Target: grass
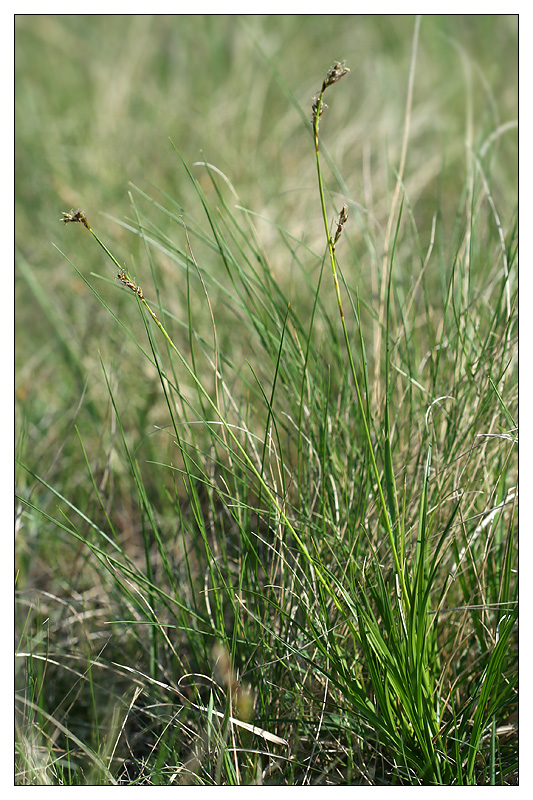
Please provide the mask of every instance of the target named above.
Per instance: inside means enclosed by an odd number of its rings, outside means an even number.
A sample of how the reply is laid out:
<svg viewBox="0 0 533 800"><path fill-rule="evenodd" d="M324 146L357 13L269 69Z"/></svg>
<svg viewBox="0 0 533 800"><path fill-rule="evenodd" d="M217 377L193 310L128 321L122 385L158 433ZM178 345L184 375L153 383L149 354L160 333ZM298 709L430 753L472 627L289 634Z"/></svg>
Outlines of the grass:
<svg viewBox="0 0 533 800"><path fill-rule="evenodd" d="M17 372L16 783L45 785L509 785L517 782L517 549L516 200L512 81L504 85L445 29L453 18L434 18L426 35L426 19L364 17L368 47L379 42L378 85L402 69L402 102L389 100L382 124L398 138L372 153L353 108L353 84L364 99L360 112L381 142L373 117L376 102L349 59L311 77L319 94L305 106L297 99L290 59L301 56L298 39L290 56L272 56L273 19L283 40L305 19L239 17L234 41L226 17L215 33L210 18L188 17L174 33L216 51L229 88L245 62L243 83L205 118L208 132L228 114L249 158L236 158L233 141L220 158L188 159L187 135L171 137L172 179L161 172L158 189L130 184L128 217L101 218L90 210L64 212L59 244L46 250L55 265L47 284L35 269L44 244L21 219L18 237L36 244L19 248L20 296L33 300L21 314ZM426 121L439 119L430 82L443 66L438 53L456 53L464 74L464 106L447 121L439 150ZM83 36L77 18L46 17L19 24L19 61L27 57L30 40L56 41L61 26L89 49L102 28L98 17ZM162 28L127 17L125 41L149 43ZM512 42L510 20L479 18L492 44ZM289 143L303 189L293 196L281 181ZM345 42L336 25L320 16L323 41ZM122 54L113 17L104 40ZM117 71L119 101L131 79ZM264 134L269 149L250 155ZM163 57L155 85L166 84ZM92 133L107 121L98 115L90 124ZM148 88L139 86L139 103L147 102ZM27 197L25 166L19 198ZM63 77L63 93L78 74ZM30 129L20 126L21 149ZM359 18L347 18L347 36ZM462 93L452 80L448 96Z"/></svg>

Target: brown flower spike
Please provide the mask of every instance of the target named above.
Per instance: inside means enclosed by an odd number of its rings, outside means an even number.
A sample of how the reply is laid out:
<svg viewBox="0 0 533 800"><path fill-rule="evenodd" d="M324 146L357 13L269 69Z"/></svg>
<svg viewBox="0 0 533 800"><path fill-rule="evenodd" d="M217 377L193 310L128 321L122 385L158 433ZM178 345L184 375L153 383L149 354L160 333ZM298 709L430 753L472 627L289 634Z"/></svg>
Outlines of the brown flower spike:
<svg viewBox="0 0 533 800"><path fill-rule="evenodd" d="M334 237L332 240L332 245L334 249L341 235L348 218L348 206L344 203L340 213L339 218L337 225L337 229Z"/></svg>
<svg viewBox="0 0 533 800"><path fill-rule="evenodd" d="M341 62L337 62L333 67L331 67L328 71L323 82L322 89L322 93L331 85L339 80L350 71L345 65L345 61Z"/></svg>
<svg viewBox="0 0 533 800"><path fill-rule="evenodd" d="M73 222L81 222L89 231L90 229L87 221L83 211L79 209L77 210L72 209L68 212L62 212L62 217L60 221L63 221L64 223Z"/></svg>
<svg viewBox="0 0 533 800"><path fill-rule="evenodd" d="M141 287L132 282L124 270L121 270L116 277L126 286L139 296L140 300L145 300Z"/></svg>
<svg viewBox="0 0 533 800"><path fill-rule="evenodd" d="M323 95L327 88L338 81L351 70L345 66L345 61L340 62L336 62L327 72L322 84L320 92L313 98L312 111L312 121L315 137L315 144L318 148L318 135L319 119L323 112L328 107L323 101Z"/></svg>

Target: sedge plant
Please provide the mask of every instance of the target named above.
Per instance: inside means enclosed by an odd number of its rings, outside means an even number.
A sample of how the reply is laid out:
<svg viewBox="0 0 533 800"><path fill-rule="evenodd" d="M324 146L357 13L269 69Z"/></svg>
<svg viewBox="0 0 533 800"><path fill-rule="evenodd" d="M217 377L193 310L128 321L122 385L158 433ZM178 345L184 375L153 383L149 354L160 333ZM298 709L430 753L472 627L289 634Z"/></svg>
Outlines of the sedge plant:
<svg viewBox="0 0 533 800"><path fill-rule="evenodd" d="M228 179L213 165L202 163L217 207L176 150L200 202L204 220L199 224L168 195L158 202L139 189L128 228L140 238L154 279L157 301L152 304L129 268L123 266L80 210L63 213L63 221L84 227L112 263L119 285L136 299L149 347L142 344L78 268L74 268L137 349L155 381L173 440L166 459L157 444L143 463L132 443L132 423L103 358L102 366L129 493L135 499L142 557L128 549L79 427L76 436L94 503L92 512L28 467L26 473L60 510L59 517L35 498L19 496L28 521L39 519L88 554L86 568L113 602L111 626L126 644L107 658L105 648L80 665L73 650L64 670L90 685L92 715L98 720L98 691L119 710L90 746L58 706L53 714L46 706L44 666L61 673L60 659L29 645L18 647L35 690L24 701L49 745L44 767L36 768L30 746L20 746L20 764L38 781L80 782L95 769L101 782L166 784L323 783L364 783L466 785L495 781L507 771L499 740L516 692L512 659L516 606L513 511L515 496L508 486L511 456L498 457L498 479L486 508L455 489L455 465L465 463L458 434L473 389L462 373L486 379L472 425L483 425L487 415L515 423L506 385L513 299L504 280L488 329L465 322L459 254L445 285L444 319L458 329L454 392L442 392L444 333L433 344L433 383L421 403L412 399L409 426L400 429L393 400L398 394L394 373L409 377L409 392L422 389L411 363L418 353L410 311L415 294L403 305L393 278L405 224L417 239L415 216L406 193L391 238L390 267L380 291L386 302L383 320L343 273L339 256L348 240L350 198L346 199L330 231L320 126L325 110L324 96L350 71L339 61L327 73L313 104L311 126L326 257L331 269L338 319L328 308L307 271L309 252L303 257L286 230L277 231L311 295L311 313L303 313L275 279L252 219ZM368 378L364 314L383 325L385 390L381 399ZM173 312L154 261L158 252L185 278L186 319ZM180 230L187 245L182 248L152 217L157 211ZM232 358L236 330L245 330L243 365ZM486 466L467 456L472 486ZM54 776L54 725L64 747ZM482 532L490 530L494 548L481 552ZM513 263L513 233L504 242L508 264ZM489 367L480 354L489 346L494 348ZM419 282L429 307L424 271ZM98 681L99 670L117 682ZM140 202L148 202L150 215L141 213ZM396 326L405 338L394 341ZM196 305L195 287L204 301ZM426 267L431 249L420 260Z"/></svg>
<svg viewBox="0 0 533 800"><path fill-rule="evenodd" d="M495 690L500 680L501 647L506 647L516 619L516 610L502 618L502 628L488 668L496 682L487 677L477 705L473 736L469 746L466 771L453 763L447 743L457 732L457 728L442 727L443 709L449 701L442 693L439 676L440 664L435 609L431 607L435 577L455 513L451 514L435 545L431 546L432 526L428 505L432 460L431 406L426 413L426 427L428 434L427 455L421 483L418 526L415 545L407 555L405 519L400 515L395 482L390 423L390 353L389 330L391 307L391 282L394 248L390 258L390 267L385 286L386 306L385 422L382 458L384 479L388 488L385 493L369 424L369 409L365 407L346 322L339 283L336 247L348 219L348 206L344 204L339 216L334 235L330 234L320 156L319 130L321 117L325 109L324 93L350 72L344 62L337 62L327 73L313 104L312 119L318 184L323 222L342 331L360 418L368 450L369 460L379 499L380 517L385 530L394 566L392 581L387 585L377 560L376 584L371 587L365 574L357 580L361 590L354 599L355 615L359 623L355 638L369 673L374 702L354 692L353 700L359 712L388 741L407 774L414 769L421 783L471 782L481 732L476 720L492 718L489 695L496 704ZM436 603L441 605L447 589L445 584Z"/></svg>

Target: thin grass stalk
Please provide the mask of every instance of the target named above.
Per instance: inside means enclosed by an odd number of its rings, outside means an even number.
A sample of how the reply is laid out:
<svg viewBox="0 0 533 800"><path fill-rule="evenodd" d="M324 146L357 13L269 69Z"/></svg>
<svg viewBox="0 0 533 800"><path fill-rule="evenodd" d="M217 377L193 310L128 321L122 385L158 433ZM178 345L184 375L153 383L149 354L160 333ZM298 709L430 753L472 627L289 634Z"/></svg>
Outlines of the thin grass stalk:
<svg viewBox="0 0 533 800"><path fill-rule="evenodd" d="M316 575L330 595L338 610L343 614L343 608L338 598L326 576L328 572L325 566L319 561L313 558L306 545L287 515L282 501L278 499L277 494L269 485L249 454L239 440L232 427L227 421L196 374L171 338L164 326L153 311L144 296L141 287L136 284L126 269L120 265L117 260L98 236L89 225L85 216L81 210L73 211L63 213L62 221L66 223L71 222L81 223L92 235L107 255L119 270L118 279L137 296L138 300L158 327L168 344L178 357L181 363L221 423L236 449L235 456L254 476L284 523L308 562L314 570ZM213 432L214 437L224 446L224 442ZM379 475L376 464L375 469L379 481ZM232 594L228 593L229 597L233 604ZM225 250L220 243L221 253ZM386 510L383 497L383 509Z"/></svg>
<svg viewBox="0 0 533 800"><path fill-rule="evenodd" d="M314 138L316 165L321 207L323 221L342 329L358 404L362 420L371 463L378 490L383 518L397 574L400 582L402 602L405 611L409 612L410 602L406 583L404 566L400 561L392 524L383 490L380 474L375 457L371 435L362 395L360 388L345 320L339 284L335 248L347 218L347 206L344 206L340 216L335 237L330 236L323 181L320 161L319 120L326 106L323 99L326 89L338 81L349 72L343 63L337 62L327 73L320 91L314 100L312 121Z"/></svg>

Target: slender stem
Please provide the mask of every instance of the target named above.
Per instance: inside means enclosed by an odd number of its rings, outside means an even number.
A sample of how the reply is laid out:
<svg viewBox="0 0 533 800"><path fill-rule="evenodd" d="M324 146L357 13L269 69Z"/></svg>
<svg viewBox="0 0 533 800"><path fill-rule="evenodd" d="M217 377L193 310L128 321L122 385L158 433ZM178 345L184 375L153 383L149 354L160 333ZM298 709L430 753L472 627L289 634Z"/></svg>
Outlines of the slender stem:
<svg viewBox="0 0 533 800"><path fill-rule="evenodd" d="M380 478L379 471L372 445L372 441L356 371L346 325L338 279L335 251L335 241L330 237L320 159L319 130L319 119L325 107L323 97L326 88L330 85L327 75L320 92L317 97L313 106L313 127L317 174L324 227L326 236L334 283L343 332L358 403L362 419L373 471L377 485L382 510L382 514L393 556L396 571L399 577L405 609L409 610L410 606L409 597L405 581L405 575L399 558L391 522Z"/></svg>
<svg viewBox="0 0 533 800"><path fill-rule="evenodd" d="M140 287L134 283L127 271L124 269L102 241L92 229L91 229L82 211L63 213L63 222L81 222L93 236L119 270L118 278L135 293L154 321L170 346L176 354L218 418L235 445L244 462L258 480L269 499L273 503L281 518L310 564L314 567L315 573L332 598L339 611L343 612L343 608L335 593L331 592L331 586L323 575L316 562L312 557L307 547L286 514L282 505L278 500L261 473L257 468L229 424L223 416L220 410L169 335L164 326L152 310L146 300Z"/></svg>

